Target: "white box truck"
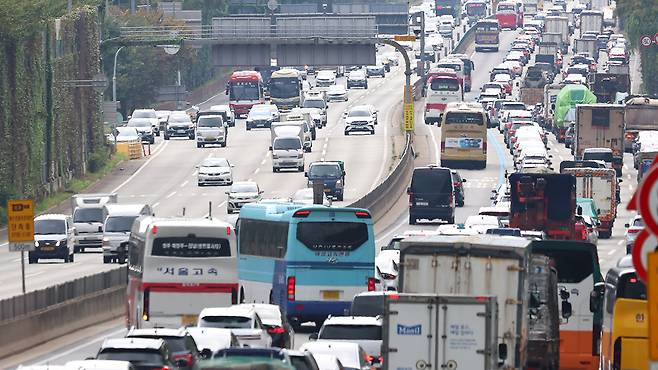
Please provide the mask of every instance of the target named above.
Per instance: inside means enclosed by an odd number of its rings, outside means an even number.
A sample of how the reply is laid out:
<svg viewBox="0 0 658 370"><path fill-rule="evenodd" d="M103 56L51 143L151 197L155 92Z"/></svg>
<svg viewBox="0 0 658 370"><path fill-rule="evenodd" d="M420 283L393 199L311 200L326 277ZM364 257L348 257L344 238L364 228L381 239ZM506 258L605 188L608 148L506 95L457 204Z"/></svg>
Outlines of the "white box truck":
<svg viewBox="0 0 658 370"><path fill-rule="evenodd" d="M384 370L433 369L451 369L494 370L498 368L497 328L498 324L497 297L485 296L437 295L429 294L397 294L385 296L385 306L382 350Z"/></svg>
<svg viewBox="0 0 658 370"><path fill-rule="evenodd" d="M104 205L109 204L117 203L118 197L116 193L106 194L76 194L71 197L71 203L73 224L75 228L75 237L74 252L84 252L86 248L102 248L104 215L103 211Z"/></svg>
<svg viewBox="0 0 658 370"><path fill-rule="evenodd" d="M499 303L499 321L498 328L499 358L503 361L502 368L525 369L527 345L528 299L527 291L530 254L529 247L530 241L522 238L488 236L484 235L470 236L438 236L414 236L400 240L400 258L399 291L403 293L422 293L496 296Z"/></svg>

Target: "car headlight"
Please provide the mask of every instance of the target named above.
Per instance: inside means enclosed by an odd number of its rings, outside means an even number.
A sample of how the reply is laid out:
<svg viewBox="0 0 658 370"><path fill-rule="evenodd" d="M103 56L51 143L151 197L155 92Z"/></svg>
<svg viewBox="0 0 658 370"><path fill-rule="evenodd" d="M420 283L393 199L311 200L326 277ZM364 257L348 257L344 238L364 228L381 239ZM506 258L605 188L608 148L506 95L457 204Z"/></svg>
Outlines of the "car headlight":
<svg viewBox="0 0 658 370"><path fill-rule="evenodd" d="M341 180L337 180L336 183L336 187L342 187L342 185L343 185Z"/></svg>
<svg viewBox="0 0 658 370"><path fill-rule="evenodd" d="M38 247L39 245L39 241L35 241L34 243L35 247Z"/></svg>
<svg viewBox="0 0 658 370"><path fill-rule="evenodd" d="M303 152L299 151L301 152L298 152L297 158L299 159L303 158L303 154L304 156Z"/></svg>
<svg viewBox="0 0 658 370"><path fill-rule="evenodd" d="M313 185L313 181L309 180L307 183L308 188L309 187L312 187Z"/></svg>
<svg viewBox="0 0 658 370"><path fill-rule="evenodd" d="M272 154L272 158L274 159L278 159L278 155L276 154Z"/></svg>
<svg viewBox="0 0 658 370"><path fill-rule="evenodd" d="M61 242L62 241L58 241L55 243L55 247L59 247Z"/></svg>

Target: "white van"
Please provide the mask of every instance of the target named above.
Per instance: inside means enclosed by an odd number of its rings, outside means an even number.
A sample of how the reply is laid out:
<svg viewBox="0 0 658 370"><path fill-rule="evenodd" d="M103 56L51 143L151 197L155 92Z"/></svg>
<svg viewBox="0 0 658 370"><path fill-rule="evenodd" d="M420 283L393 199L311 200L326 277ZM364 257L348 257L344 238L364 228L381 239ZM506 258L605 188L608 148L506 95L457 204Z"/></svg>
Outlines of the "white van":
<svg viewBox="0 0 658 370"><path fill-rule="evenodd" d="M110 194L76 194L71 197L71 203L73 222L76 232L74 248L75 252L84 252L87 247L102 248L103 226L103 208L105 204L117 203L118 196L114 193Z"/></svg>
<svg viewBox="0 0 658 370"><path fill-rule="evenodd" d="M102 240L103 258L103 263L110 263L114 262L121 263L125 262L127 255L127 244L132 226L135 219L140 216L145 216L154 215L151 206L144 204L106 204L103 208L103 236Z"/></svg>
<svg viewBox="0 0 658 370"><path fill-rule="evenodd" d="M297 121L293 121L273 122L270 128L271 132L271 143L273 144L275 138L281 136L299 136L303 144L303 147L306 152L310 152L312 148L312 136L307 122L302 120Z"/></svg>
<svg viewBox="0 0 658 370"><path fill-rule="evenodd" d="M281 136L274 139L272 145L272 160L273 172L278 172L283 168L292 168L296 169L300 172L304 172L304 150L302 142L298 136Z"/></svg>

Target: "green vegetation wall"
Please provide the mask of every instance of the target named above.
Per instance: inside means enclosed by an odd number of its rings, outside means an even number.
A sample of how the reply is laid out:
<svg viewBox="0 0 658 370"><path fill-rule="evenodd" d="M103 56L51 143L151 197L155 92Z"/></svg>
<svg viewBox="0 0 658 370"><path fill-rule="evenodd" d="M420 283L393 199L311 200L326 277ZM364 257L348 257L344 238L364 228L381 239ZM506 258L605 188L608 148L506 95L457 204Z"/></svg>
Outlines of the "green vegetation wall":
<svg viewBox="0 0 658 370"><path fill-rule="evenodd" d="M639 41L642 35L655 35L658 31L658 0L617 0L617 14L619 17L621 26L624 30L629 40L636 49L640 51L642 71L643 87L645 92L651 94L658 94L658 45L654 44L647 48L640 46Z"/></svg>
<svg viewBox="0 0 658 370"><path fill-rule="evenodd" d="M61 80L90 79L100 71L98 47L98 25L96 8L84 6L76 9L71 13L65 14L66 2L46 1L20 1L0 0L0 7L8 12L0 13L0 99L0 159L0 219L0 224L5 215L2 208L9 197L26 197L39 199L64 185L70 177L84 175L87 169L93 169L105 160L107 151L105 146L100 116L100 96L90 88L70 88L62 85ZM63 14L59 26L55 28L54 19Z"/></svg>

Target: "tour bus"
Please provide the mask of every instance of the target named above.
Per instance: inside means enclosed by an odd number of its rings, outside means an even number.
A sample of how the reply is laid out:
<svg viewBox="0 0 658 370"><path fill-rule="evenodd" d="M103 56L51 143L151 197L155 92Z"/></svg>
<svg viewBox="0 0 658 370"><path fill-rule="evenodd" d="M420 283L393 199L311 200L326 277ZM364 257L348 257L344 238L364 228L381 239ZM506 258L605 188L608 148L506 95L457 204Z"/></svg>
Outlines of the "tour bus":
<svg viewBox="0 0 658 370"><path fill-rule="evenodd" d="M449 55L438 62L436 66L438 68L448 68L453 70L457 75L459 79L463 89L465 90L465 69L464 62L460 59Z"/></svg>
<svg viewBox="0 0 658 370"><path fill-rule="evenodd" d="M559 240L561 241L534 241L532 247L533 253L542 254L551 258L558 272L558 298L560 302L560 369L579 370L597 370L599 366L599 356L602 315L599 304L590 305L590 295L602 295L603 289L603 280L600 269L596 245L586 242Z"/></svg>
<svg viewBox="0 0 658 370"><path fill-rule="evenodd" d="M631 265L631 256L623 257L619 265L609 270L605 279L605 290L603 306L603 318L601 348L601 370L630 369L647 370L649 361L647 292L645 284L639 280L634 269Z"/></svg>
<svg viewBox="0 0 658 370"><path fill-rule="evenodd" d="M463 101L463 91L459 79L453 71L449 69L440 68L431 70L432 74L428 77L425 103L424 120L426 124L435 124L440 125L442 115L448 103Z"/></svg>
<svg viewBox="0 0 658 370"><path fill-rule="evenodd" d="M498 21L487 19L478 21L475 26L475 52L481 51L490 50L497 52L499 50L500 38L500 26Z"/></svg>
<svg viewBox="0 0 658 370"><path fill-rule="evenodd" d="M269 91L271 103L277 106L280 111L288 111L296 107L300 107L302 102L302 89L301 76L299 70L288 68L283 68L273 72L270 78Z"/></svg>
<svg viewBox="0 0 658 370"><path fill-rule="evenodd" d="M487 17L488 9L488 5L486 1L480 0L469 0L464 4L466 16L468 17L469 24L472 24L479 20L479 19Z"/></svg>
<svg viewBox="0 0 658 370"><path fill-rule="evenodd" d="M247 115L252 106L256 104L261 104L265 102L263 90L263 81L259 72L255 71L236 71L231 74L226 86L226 93L229 97L229 105L235 116Z"/></svg>
<svg viewBox="0 0 658 370"><path fill-rule="evenodd" d="M309 321L314 321L318 329L328 315L342 315L350 306L352 298L359 292L375 290L375 247L372 216L366 209L330 207L318 205L312 206L297 203L269 202L247 204L242 208L237 222L239 258L240 301L246 303L271 303L279 305L294 326Z"/></svg>
<svg viewBox="0 0 658 370"><path fill-rule="evenodd" d="M465 54L456 54L454 53L449 55L450 57L459 59L463 62L464 66L463 71L464 77L464 92L471 92L472 78L472 73L475 69L474 64L470 57Z"/></svg>
<svg viewBox="0 0 658 370"><path fill-rule="evenodd" d="M131 230L128 250L127 327L177 327L195 324L199 313L204 307L229 306L237 303L238 293L238 266L236 232L231 224L212 218L157 218L147 216L136 219Z"/></svg>
<svg viewBox="0 0 658 370"><path fill-rule="evenodd" d="M496 18L499 24L500 28L510 28L514 30L518 27L523 27L523 13L520 4L513 2L504 1L499 3L496 10Z"/></svg>
<svg viewBox="0 0 658 370"><path fill-rule="evenodd" d="M460 102L456 103L449 103L446 108L441 121L441 167L455 168L474 167L483 169L486 168L487 156L487 138L488 116L480 103L469 103Z"/></svg>

